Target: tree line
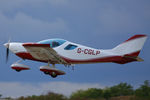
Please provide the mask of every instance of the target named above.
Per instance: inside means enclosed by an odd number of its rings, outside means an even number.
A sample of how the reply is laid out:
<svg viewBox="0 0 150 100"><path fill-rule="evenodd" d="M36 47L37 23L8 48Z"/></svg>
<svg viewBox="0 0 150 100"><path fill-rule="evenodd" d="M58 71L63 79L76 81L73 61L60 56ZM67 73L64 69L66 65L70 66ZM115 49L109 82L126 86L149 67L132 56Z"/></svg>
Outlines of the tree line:
<svg viewBox="0 0 150 100"><path fill-rule="evenodd" d="M34 95L26 97L20 97L16 99L19 100L150 100L150 84L148 80L146 80L139 88L135 89L133 89L133 86L129 84L125 83L120 83L120 84L109 87L103 88L105 89L95 88L90 88L86 90L79 90L75 92L72 93L70 97L67 97L61 94L54 93L52 92L48 92L48 93L44 95L40 95L38 96ZM7 98L7 100L14 100L11 98Z"/></svg>

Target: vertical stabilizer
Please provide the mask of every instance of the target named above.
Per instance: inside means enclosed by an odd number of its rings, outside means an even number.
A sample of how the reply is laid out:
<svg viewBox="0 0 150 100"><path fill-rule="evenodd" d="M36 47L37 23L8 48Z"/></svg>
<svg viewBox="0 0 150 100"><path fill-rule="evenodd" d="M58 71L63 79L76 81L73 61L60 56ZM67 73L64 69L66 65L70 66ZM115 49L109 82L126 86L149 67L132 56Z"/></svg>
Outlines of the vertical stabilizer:
<svg viewBox="0 0 150 100"><path fill-rule="evenodd" d="M138 56L147 38L147 35L139 34L141 35L135 35L124 42L120 44L111 50L115 53L121 55L130 56L134 56L134 57Z"/></svg>

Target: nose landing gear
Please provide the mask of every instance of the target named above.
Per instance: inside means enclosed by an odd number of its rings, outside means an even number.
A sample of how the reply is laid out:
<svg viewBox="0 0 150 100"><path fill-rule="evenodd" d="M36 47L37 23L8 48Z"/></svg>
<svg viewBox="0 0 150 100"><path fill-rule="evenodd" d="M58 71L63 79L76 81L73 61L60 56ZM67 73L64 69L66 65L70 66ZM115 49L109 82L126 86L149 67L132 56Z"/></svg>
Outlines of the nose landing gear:
<svg viewBox="0 0 150 100"><path fill-rule="evenodd" d="M17 71L18 72L22 71L23 70L29 70L30 68L26 65L24 65L19 63L15 63L11 65L11 67L12 69Z"/></svg>

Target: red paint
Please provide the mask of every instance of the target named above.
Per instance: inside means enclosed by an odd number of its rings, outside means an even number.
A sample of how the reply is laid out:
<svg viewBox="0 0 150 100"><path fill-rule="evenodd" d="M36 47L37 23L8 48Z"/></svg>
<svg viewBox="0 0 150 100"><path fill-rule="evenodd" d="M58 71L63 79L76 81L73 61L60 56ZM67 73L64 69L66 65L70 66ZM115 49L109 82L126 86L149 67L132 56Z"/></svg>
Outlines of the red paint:
<svg viewBox="0 0 150 100"><path fill-rule="evenodd" d="M126 56L131 56L135 57L139 55L140 51L139 51L129 54L124 55Z"/></svg>
<svg viewBox="0 0 150 100"><path fill-rule="evenodd" d="M18 52L20 53L16 53L16 55L24 59L27 59L34 60L34 59L31 54L30 56L30 53L24 52L23 52Z"/></svg>
<svg viewBox="0 0 150 100"><path fill-rule="evenodd" d="M85 49L84 52L84 54L89 54L88 51L88 49Z"/></svg>
<svg viewBox="0 0 150 100"><path fill-rule="evenodd" d="M81 53L81 48L78 48L77 51L77 53Z"/></svg>
<svg viewBox="0 0 150 100"><path fill-rule="evenodd" d="M27 46L36 47L50 47L50 44L44 44L32 43L24 43L23 46Z"/></svg>
<svg viewBox="0 0 150 100"><path fill-rule="evenodd" d="M146 35L141 34L143 35L138 34L140 35L136 35L132 37L125 41L125 42L139 38L148 36Z"/></svg>
<svg viewBox="0 0 150 100"><path fill-rule="evenodd" d="M21 67L17 66L10 67L13 69L16 70L29 70L30 68Z"/></svg>
<svg viewBox="0 0 150 100"><path fill-rule="evenodd" d="M84 60L79 60L71 59L63 57L62 57L66 62L71 63L78 63L76 64L81 63L94 63L107 62L114 62L119 60L123 57L119 56L113 56L111 57L98 58L94 59Z"/></svg>
<svg viewBox="0 0 150 100"><path fill-rule="evenodd" d="M88 52L89 55L95 55L94 50L89 49Z"/></svg>
<svg viewBox="0 0 150 100"><path fill-rule="evenodd" d="M96 51L96 55L100 54L100 51Z"/></svg>

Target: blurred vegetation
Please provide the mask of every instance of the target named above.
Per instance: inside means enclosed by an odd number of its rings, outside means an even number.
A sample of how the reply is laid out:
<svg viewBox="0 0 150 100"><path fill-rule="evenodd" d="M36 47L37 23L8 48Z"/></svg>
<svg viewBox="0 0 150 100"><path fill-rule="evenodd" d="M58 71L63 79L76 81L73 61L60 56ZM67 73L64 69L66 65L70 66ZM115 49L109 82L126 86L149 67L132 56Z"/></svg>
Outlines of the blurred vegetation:
<svg viewBox="0 0 150 100"><path fill-rule="evenodd" d="M141 100L150 100L150 84L148 80L144 81L144 84L139 87L139 88L135 90L135 93L136 97L141 98ZM140 100L140 99L139 98L139 100Z"/></svg>
<svg viewBox="0 0 150 100"><path fill-rule="evenodd" d="M135 89L133 89L133 87L129 84L125 83L121 83L117 85L109 87L103 89L97 88L90 88L86 90L79 90L75 92L72 93L70 97L67 97L61 94L54 93L52 92L48 92L47 94L38 96L34 95L26 97L20 97L16 99L19 100L150 100L150 84L148 80L146 80L139 88ZM5 99L7 100L13 100L13 99L9 97L7 98ZM1 98L3 96L1 95L0 95Z"/></svg>
<svg viewBox="0 0 150 100"><path fill-rule="evenodd" d="M45 95L42 95L38 96L34 95L26 97L23 97L23 96L17 99L18 100L67 100L67 97L66 97L61 94L53 93L54 92L50 92Z"/></svg>
<svg viewBox="0 0 150 100"><path fill-rule="evenodd" d="M88 98L90 100L94 100L98 99L103 98L103 90L101 89L94 88L90 88L87 90L79 90L71 94L73 95L70 96L70 100L86 100Z"/></svg>

